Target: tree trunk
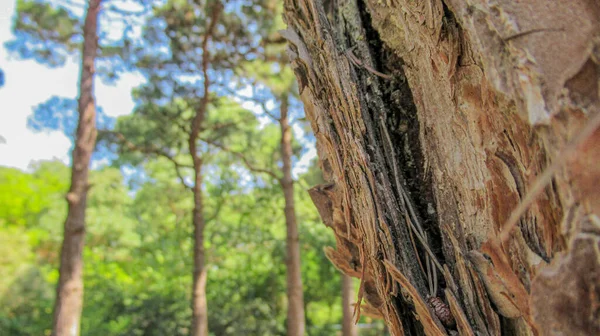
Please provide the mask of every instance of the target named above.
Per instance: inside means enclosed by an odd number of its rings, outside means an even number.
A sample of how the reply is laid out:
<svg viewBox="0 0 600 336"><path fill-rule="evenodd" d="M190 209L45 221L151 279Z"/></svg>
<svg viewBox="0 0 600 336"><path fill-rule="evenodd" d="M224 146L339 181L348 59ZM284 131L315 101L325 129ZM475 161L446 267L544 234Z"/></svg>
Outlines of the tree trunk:
<svg viewBox="0 0 600 336"><path fill-rule="evenodd" d="M211 62L209 50L209 40L211 39L219 17L224 7L220 1L213 8L211 16L202 44L202 76L204 81L203 88L203 94L199 106L193 119L188 140L188 146L194 169L194 183L192 192L194 196L193 222L194 230L194 264L192 298L192 336L208 336L208 314L206 292L207 273L205 262L206 261L204 239L205 219L204 215L202 186L203 178L203 159L200 155L197 147L197 143L200 134L203 129L209 102L210 102L210 93L211 83L208 72L209 64Z"/></svg>
<svg viewBox="0 0 600 336"><path fill-rule="evenodd" d="M328 258L344 273L362 279L358 297L362 313L381 315L393 335L447 335L456 331L461 335L600 335L600 286L599 228L600 136L599 66L600 54L600 4L592 0L555 1L531 0L519 1L501 0L492 2L459 0L397 1L357 0L338 1L286 0L284 16L289 28L281 34L290 42L289 53L299 84L307 115L316 136L320 163L327 183L309 191L324 222L336 232L336 249L326 250Z"/></svg>
<svg viewBox="0 0 600 336"><path fill-rule="evenodd" d="M208 336L208 318L207 307L206 288L207 274L205 264L205 254L204 237L205 221L203 209L202 178L202 164L198 158L194 158L195 162L194 166L195 170L195 181L193 189L194 199L193 219L194 233L194 259L192 313L193 311L192 324L192 336Z"/></svg>
<svg viewBox="0 0 600 336"><path fill-rule="evenodd" d="M287 230L287 239L286 244L287 254L286 258L288 307L287 318L287 336L303 336L305 332L305 319L301 267L300 248L298 228L295 211L294 188L294 184L292 176L292 130L289 124L289 119L288 112L289 104L287 95L283 95L281 99L280 115L281 141L282 168L283 176L280 182L283 190L285 202L285 206L284 210Z"/></svg>
<svg viewBox="0 0 600 336"><path fill-rule="evenodd" d="M64 236L61 251L60 272L54 309L53 326L52 334L56 336L76 336L80 334L80 323L83 301L83 250L85 238L85 228L89 167L97 136L96 125L96 112L93 83L95 70L94 65L98 47L97 39L98 19L100 10L101 0L89 0L84 24L82 58L78 106L79 117L75 140L75 146L72 153L72 167L71 186L66 198L68 202L68 212L64 227Z"/></svg>
<svg viewBox="0 0 600 336"><path fill-rule="evenodd" d="M355 294L352 277L342 273L341 275L342 281L342 309L343 313L342 334L344 336L358 336L358 327L354 322L352 305L354 302Z"/></svg>

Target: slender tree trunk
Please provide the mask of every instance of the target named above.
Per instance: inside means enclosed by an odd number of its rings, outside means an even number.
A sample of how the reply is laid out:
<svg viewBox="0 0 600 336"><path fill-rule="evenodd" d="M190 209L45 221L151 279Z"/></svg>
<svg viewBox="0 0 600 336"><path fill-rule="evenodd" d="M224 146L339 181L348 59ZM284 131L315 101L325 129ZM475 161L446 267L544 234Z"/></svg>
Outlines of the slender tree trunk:
<svg viewBox="0 0 600 336"><path fill-rule="evenodd" d="M300 248L298 228L295 211L294 188L294 184L292 176L292 130L289 123L288 110L288 95L283 95L281 99L280 127L282 136L281 141L281 150L283 165L283 177L281 180L281 186L283 190L285 202L285 206L284 210L287 230L287 237L286 244L287 254L286 258L287 276L287 291L288 301L287 324L287 336L303 336L305 331L305 318L302 281L301 276L301 263Z"/></svg>
<svg viewBox="0 0 600 336"><path fill-rule="evenodd" d="M468 1L464 0L390 1L368 0L329 1L285 0L284 18L289 28L281 34L290 42L289 56L299 83L302 99L316 139L320 162L328 183L310 190L324 222L335 230L337 247L326 252L331 261L345 273L362 279L358 297L362 312L382 316L393 335L599 335L600 279L600 220L600 164L600 82L600 2L588 0L553 1L539 0Z"/></svg>
<svg viewBox="0 0 600 336"><path fill-rule="evenodd" d="M192 121L192 125L188 141L188 145L194 168L194 185L193 189L194 201L193 219L194 233L194 264L192 297L192 325L191 336L208 336L208 313L206 293L207 272L205 263L206 259L205 252L204 239L205 219L204 214L202 185L203 177L202 173L203 161L199 154L197 143L206 115L210 98L210 87L211 83L208 72L209 62L210 64L209 41L211 39L219 17L222 13L223 7L222 3L218 2L214 8L202 43L202 75L204 80L203 95L201 99L200 105Z"/></svg>
<svg viewBox="0 0 600 336"><path fill-rule="evenodd" d="M341 275L342 281L342 308L343 312L342 335L345 336L358 336L359 332L358 327L354 322L353 313L353 307L352 305L356 294L354 290L353 281L352 277L342 273Z"/></svg>
<svg viewBox="0 0 600 336"><path fill-rule="evenodd" d="M194 199L193 221L194 231L194 261L193 284L193 298L192 305L193 311L191 336L208 336L208 316L207 307L206 288L207 274L205 264L205 254L204 237L205 221L203 209L202 176L202 164L200 159L195 158L195 181L193 189Z"/></svg>
<svg viewBox="0 0 600 336"><path fill-rule="evenodd" d="M60 272L54 309L53 330L52 334L56 336L76 336L80 334L80 322L83 303L83 251L85 236L85 228L89 167L96 140L96 112L93 83L95 70L94 64L98 48L97 39L98 19L100 8L101 0L89 0L84 26L84 37L78 106L79 118L75 141L75 146L72 153L72 167L71 186L66 198L68 202L68 212L64 227L64 235L61 252Z"/></svg>

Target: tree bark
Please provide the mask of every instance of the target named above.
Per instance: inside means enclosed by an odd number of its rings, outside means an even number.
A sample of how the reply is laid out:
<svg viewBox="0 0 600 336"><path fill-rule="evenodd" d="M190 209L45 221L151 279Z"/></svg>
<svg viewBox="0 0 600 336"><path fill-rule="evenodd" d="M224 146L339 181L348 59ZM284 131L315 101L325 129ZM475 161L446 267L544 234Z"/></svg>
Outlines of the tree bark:
<svg viewBox="0 0 600 336"><path fill-rule="evenodd" d="M342 281L342 309L343 313L342 334L344 336L358 336L358 327L354 322L352 305L354 300L355 294L352 277L342 273L341 275Z"/></svg>
<svg viewBox="0 0 600 336"><path fill-rule="evenodd" d="M600 242L600 192L596 186L600 179L597 158L600 154L600 96L598 79L600 75L600 6L597 1L550 2L539 0L483 2L462 0L394 1L360 0L334 1L286 0L284 17L289 28L281 34L290 42L289 54L298 80L307 115L316 136L320 163L327 183L309 191L325 223L336 233L336 249L327 249L327 256L344 273L362 279L358 297L361 312L382 316L393 335L446 335L457 331L461 335L587 335L600 333L599 305L600 257L597 247Z"/></svg>
<svg viewBox="0 0 600 336"><path fill-rule="evenodd" d="M78 106L79 117L75 140L75 146L72 153L72 167L71 186L66 198L68 202L68 212L64 227L64 236L61 251L60 272L54 309L53 326L52 334L56 336L76 336L80 334L80 323L83 301L83 250L85 239L85 230L89 167L97 136L96 125L96 111L94 93L94 84L95 62L98 46L97 38L98 18L100 11L101 0L89 1L84 23L82 58Z"/></svg>
<svg viewBox="0 0 600 336"><path fill-rule="evenodd" d="M286 259L287 281L288 310L287 315L287 336L303 336L305 332L305 318L303 292L301 273L301 262L299 236L295 210L294 189L294 182L292 176L292 130L290 126L288 113L289 105L287 93L281 97L280 117L279 120L281 131L281 143L282 167L283 176L280 181L281 186L283 190L285 203L284 211L287 231L286 248L287 254Z"/></svg>
<svg viewBox="0 0 600 336"><path fill-rule="evenodd" d="M195 158L196 163L194 164L195 172L195 181L193 189L194 199L193 219L194 233L194 260L192 312L193 313L192 322L192 330L191 335L196 336L208 336L208 317L206 291L207 274L205 264L205 254L204 237L205 221L203 209L202 178L202 165L201 160Z"/></svg>
<svg viewBox="0 0 600 336"><path fill-rule="evenodd" d="M203 162L202 158L198 152L197 143L201 131L208 107L210 82L207 75L208 61L205 55L203 63L204 87L204 94L201 100L200 105L192 121L192 125L188 141L188 145L194 170L194 183L192 189L194 199L194 203L192 223L194 231L194 262L192 296L192 325L191 336L208 336L208 316L206 292L206 287L207 275L205 262L206 258L205 254L204 237L205 223L203 199L202 185L203 181Z"/></svg>

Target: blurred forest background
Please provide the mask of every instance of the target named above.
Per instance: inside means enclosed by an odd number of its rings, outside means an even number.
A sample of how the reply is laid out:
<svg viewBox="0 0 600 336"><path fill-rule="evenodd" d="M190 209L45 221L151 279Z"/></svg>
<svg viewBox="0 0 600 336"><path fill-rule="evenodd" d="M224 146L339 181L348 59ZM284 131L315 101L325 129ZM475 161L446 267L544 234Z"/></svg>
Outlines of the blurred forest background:
<svg viewBox="0 0 600 336"><path fill-rule="evenodd" d="M195 234L193 220L196 193L202 195L203 234L209 331L213 335L285 335L288 300L286 293L286 240L285 155L281 133L290 132L291 163L294 214L298 226L306 331L308 335L340 335L342 322L342 276L325 257L324 248L336 244L330 229L324 226L305 189L322 181L313 153L314 141L304 117L293 72L286 64L285 42L277 32L285 26L281 20L282 2L278 0L189 1L185 0L102 0L97 32L96 81L115 84L123 73L136 73L144 76L145 82L131 92L136 106L130 115L112 119L97 108L96 117L98 139L92 156L87 210L83 276L85 287L81 325L81 335L190 335ZM0 166L0 335L50 335L67 207L65 197L71 185L71 168L59 161L37 162L26 171ZM80 0L18 0L12 24L15 38L4 45L11 55L58 68L69 59L81 59L87 1ZM56 96L35 108L28 119L28 128L38 131L63 131L75 144L78 113L77 97ZM384 335L384 323L362 316L360 322L360 335ZM200 128L193 130L198 109L206 109ZM197 178L198 162L202 162L201 179ZM10 77L2 81L10 87Z"/></svg>

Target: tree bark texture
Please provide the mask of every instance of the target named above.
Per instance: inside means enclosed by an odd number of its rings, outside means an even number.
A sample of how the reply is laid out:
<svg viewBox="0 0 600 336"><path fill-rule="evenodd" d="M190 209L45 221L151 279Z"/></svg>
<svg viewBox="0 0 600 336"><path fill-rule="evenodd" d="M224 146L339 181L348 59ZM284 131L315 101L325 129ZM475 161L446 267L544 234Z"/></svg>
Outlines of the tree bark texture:
<svg viewBox="0 0 600 336"><path fill-rule="evenodd" d="M353 315L353 311L352 306L354 302L355 294L352 277L342 273L341 275L342 285L342 310L343 314L342 329L342 336L358 336L358 327L354 320Z"/></svg>
<svg viewBox="0 0 600 336"><path fill-rule="evenodd" d="M284 194L285 206L284 211L287 231L286 246L287 252L286 259L288 309L287 314L287 336L303 336L305 333L305 318L303 292L303 288L301 274L301 267L300 246L297 219L296 220L294 193L294 183L292 175L292 131L289 121L289 104L287 94L281 98L280 116L279 121L281 132L282 177L280 183Z"/></svg>
<svg viewBox="0 0 600 336"><path fill-rule="evenodd" d="M68 202L68 212L64 227L64 236L61 251L60 272L54 309L52 334L56 336L76 336L80 334L80 323L83 301L83 250L85 239L85 228L89 169L91 157L95 146L97 133L96 128L96 110L94 94L94 85L95 61L98 49L97 34L101 0L89 1L84 23L82 58L78 106L79 117L75 140L75 144L72 154L72 165L71 186L66 198Z"/></svg>
<svg viewBox="0 0 600 336"><path fill-rule="evenodd" d="M380 1L372 0L286 0L284 17L289 27L281 33L289 42L289 52L307 114L316 137L320 163L327 183L309 190L325 224L336 232L337 246L326 250L327 256L344 273L362 279L357 301L362 302L359 313L377 315L385 320L392 335L600 335L600 193L597 186L600 181L600 131L596 130L600 116L599 88L600 58L600 3L589 0L556 1L402 0ZM517 205L534 200L510 231L506 224ZM550 184L537 183L543 176Z"/></svg>

